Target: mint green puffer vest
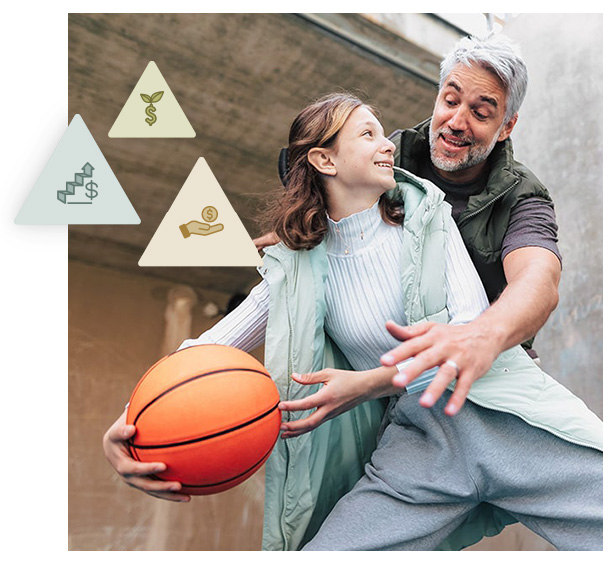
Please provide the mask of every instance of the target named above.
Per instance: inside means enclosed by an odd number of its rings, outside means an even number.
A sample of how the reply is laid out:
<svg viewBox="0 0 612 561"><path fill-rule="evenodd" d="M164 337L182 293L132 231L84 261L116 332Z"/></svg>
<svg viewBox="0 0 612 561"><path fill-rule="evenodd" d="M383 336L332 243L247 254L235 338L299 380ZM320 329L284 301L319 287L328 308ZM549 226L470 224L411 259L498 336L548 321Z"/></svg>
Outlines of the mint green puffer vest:
<svg viewBox="0 0 612 561"><path fill-rule="evenodd" d="M313 431L292 439L280 439L266 464L266 490L262 550L297 550L312 538L337 501L355 485L375 447L388 399L368 401L325 423ZM326 312L325 285L328 267L325 242L309 251L292 251L280 244L265 249L264 266L259 270L270 286L270 305L266 334L265 363L277 386L282 400L300 399L318 390L319 386L302 386L291 379L291 372L306 373L329 368L352 369L336 345L325 335L324 322ZM489 373L474 384L468 398L483 406L516 414L526 421L576 443L601 449L601 422L581 401L541 371L519 346L500 355ZM401 257L403 298L407 318L411 324L423 321L448 322L444 287L445 247L450 208L443 200L443 193L432 184L396 168L397 188L389 195L403 197L405 211L403 248ZM474 513L439 549L459 549L476 542L484 535L493 535L515 520L502 511L492 511L490 505L484 505L481 513ZM313 411L283 413L283 420L304 418Z"/></svg>

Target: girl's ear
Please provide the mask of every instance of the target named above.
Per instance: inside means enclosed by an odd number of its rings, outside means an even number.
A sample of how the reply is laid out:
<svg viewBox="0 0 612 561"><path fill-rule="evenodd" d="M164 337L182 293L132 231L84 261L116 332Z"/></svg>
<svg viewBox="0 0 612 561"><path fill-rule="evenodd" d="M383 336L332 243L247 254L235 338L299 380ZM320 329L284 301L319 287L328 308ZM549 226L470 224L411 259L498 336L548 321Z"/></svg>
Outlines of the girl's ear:
<svg viewBox="0 0 612 561"><path fill-rule="evenodd" d="M311 148L308 153L308 160L313 167L322 174L330 176L335 176L337 172L335 165L331 158L329 150L325 148Z"/></svg>

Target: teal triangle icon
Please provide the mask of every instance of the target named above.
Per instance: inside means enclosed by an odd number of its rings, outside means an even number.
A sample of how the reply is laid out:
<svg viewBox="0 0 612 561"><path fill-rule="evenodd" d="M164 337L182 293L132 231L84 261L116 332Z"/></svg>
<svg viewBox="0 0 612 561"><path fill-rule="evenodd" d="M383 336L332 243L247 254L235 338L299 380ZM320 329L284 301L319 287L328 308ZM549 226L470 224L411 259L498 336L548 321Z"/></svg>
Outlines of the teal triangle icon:
<svg viewBox="0 0 612 561"><path fill-rule="evenodd" d="M76 114L73 118L40 176L29 194L15 220L15 224L43 225L56 224L140 224L140 219L101 151L80 115Z"/></svg>

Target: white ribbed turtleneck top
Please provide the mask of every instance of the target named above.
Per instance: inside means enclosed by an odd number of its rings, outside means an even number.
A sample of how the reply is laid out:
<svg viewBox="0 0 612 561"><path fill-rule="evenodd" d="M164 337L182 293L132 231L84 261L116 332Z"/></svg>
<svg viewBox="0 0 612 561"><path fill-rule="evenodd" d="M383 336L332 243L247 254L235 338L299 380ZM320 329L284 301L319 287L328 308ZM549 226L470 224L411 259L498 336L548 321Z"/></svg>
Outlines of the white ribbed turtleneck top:
<svg viewBox="0 0 612 561"><path fill-rule="evenodd" d="M338 346L356 371L369 370L380 366L379 356L397 346L398 341L389 334L384 325L388 319L402 325L406 324L400 281L400 254L403 232L401 226L392 226L382 220L377 201L373 206L336 222L328 217L328 231L326 235L329 268L326 290L327 313L325 319L325 330ZM483 285L468 254L455 223L450 220L445 277L450 323L457 324L471 321L489 306ZM264 342L269 303L268 283L264 280L253 288L248 297L233 311L197 338L185 340L179 348L208 343L223 344L239 348L248 352ZM434 369L424 374L406 388L411 393L425 388L435 373Z"/></svg>

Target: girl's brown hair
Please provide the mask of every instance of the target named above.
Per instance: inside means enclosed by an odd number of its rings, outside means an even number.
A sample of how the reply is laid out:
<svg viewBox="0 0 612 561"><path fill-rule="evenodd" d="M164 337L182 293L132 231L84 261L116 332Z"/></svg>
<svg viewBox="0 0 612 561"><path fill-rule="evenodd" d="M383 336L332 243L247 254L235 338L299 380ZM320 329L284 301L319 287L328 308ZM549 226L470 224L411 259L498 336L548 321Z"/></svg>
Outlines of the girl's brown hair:
<svg viewBox="0 0 612 561"><path fill-rule="evenodd" d="M342 93L333 93L319 99L302 110L293 122L290 129L287 156L288 171L285 180L285 188L274 197L264 214L263 221L267 227L265 231L273 231L286 246L293 250L311 249L320 244L327 231L326 195L321 175L308 160L308 152L313 147L332 147L340 130L354 109L364 105L378 117L378 112L353 95ZM393 200L384 194L380 199L379 206L382 218L387 223L395 225L403 222L403 204L401 200Z"/></svg>

